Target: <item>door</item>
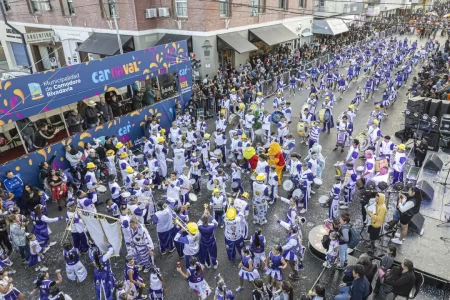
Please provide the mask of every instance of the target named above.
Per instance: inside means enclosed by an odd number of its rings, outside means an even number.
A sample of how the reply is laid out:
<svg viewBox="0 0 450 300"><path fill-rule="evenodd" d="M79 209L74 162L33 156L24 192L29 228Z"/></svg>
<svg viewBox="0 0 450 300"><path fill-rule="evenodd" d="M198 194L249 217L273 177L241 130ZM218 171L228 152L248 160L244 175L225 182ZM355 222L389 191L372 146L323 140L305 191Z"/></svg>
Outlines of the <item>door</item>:
<svg viewBox="0 0 450 300"><path fill-rule="evenodd" d="M26 54L25 50L26 51L22 43L10 42L11 48L14 56L15 62L17 66L28 66L28 63Z"/></svg>

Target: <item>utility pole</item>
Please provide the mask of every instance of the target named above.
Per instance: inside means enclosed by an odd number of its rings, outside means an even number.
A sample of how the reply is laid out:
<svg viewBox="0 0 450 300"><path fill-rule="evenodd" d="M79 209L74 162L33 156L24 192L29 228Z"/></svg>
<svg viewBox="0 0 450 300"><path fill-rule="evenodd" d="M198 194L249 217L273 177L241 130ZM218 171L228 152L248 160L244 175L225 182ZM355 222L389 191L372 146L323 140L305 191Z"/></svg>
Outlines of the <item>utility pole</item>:
<svg viewBox="0 0 450 300"><path fill-rule="evenodd" d="M20 35L27 59L28 67L26 68L30 71L31 75L33 72L32 65L29 53L27 47L26 40L25 42L24 34L18 30L8 23L5 12L3 3L0 3L0 7L3 19L6 25L10 28L16 33Z"/></svg>
<svg viewBox="0 0 450 300"><path fill-rule="evenodd" d="M112 16L113 18L116 30L117 37L120 51L120 54L122 54L124 53L123 50L122 42L120 37L119 30L117 22L116 7L116 0L109 0L109 4L111 7L113 16Z"/></svg>

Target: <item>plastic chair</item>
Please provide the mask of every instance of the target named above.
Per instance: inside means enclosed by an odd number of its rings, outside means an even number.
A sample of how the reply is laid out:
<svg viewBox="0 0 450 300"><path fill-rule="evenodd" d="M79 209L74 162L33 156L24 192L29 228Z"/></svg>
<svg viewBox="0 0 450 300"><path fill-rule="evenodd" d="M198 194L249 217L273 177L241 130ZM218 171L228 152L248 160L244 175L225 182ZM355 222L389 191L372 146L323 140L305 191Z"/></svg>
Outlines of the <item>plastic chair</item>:
<svg viewBox="0 0 450 300"><path fill-rule="evenodd" d="M422 273L415 273L416 281L415 279L415 284L413 288L407 295L394 294L394 300L398 296L406 298L407 300L411 299L415 299L418 294L421 290L423 286L424 281L424 277ZM411 292L414 290L414 293Z"/></svg>
<svg viewBox="0 0 450 300"><path fill-rule="evenodd" d="M62 120L60 115L54 115L50 117L50 121L53 126L58 127L64 127L64 124Z"/></svg>

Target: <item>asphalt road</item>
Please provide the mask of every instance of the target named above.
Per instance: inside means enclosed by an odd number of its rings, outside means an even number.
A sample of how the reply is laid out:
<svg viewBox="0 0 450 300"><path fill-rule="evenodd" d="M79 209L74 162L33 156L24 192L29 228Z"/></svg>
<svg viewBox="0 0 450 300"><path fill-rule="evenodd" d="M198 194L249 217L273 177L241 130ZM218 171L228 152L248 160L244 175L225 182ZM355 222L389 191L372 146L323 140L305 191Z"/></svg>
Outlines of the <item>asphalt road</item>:
<svg viewBox="0 0 450 300"><path fill-rule="evenodd" d="M66 224L62 221L49 225L52 231L51 240L59 242L47 252L45 263L52 278L56 278L54 271L58 268L62 270L64 280L60 288L74 299L94 299L93 269L86 254L81 258L88 270L89 275L83 283L73 283L67 280L60 241ZM311 228L322 223L327 217L327 209L321 208L317 200L320 195L326 194L330 190L335 173L333 165L336 161L344 159L346 153L332 152L336 142L336 131L332 130L331 134L322 133L320 139L323 149L322 153L326 159L326 167L323 174L324 183L308 203L308 212L304 215L307 221L303 228L305 247L307 243L307 234ZM156 251L156 264L160 268L169 288L166 294L166 299L198 299L193 292L188 290L187 282L176 272L176 264L180 259L176 252L163 256ZM239 284L238 269L239 259L234 264L227 260L224 244L223 229L218 228L216 232L219 264L218 270L210 269L205 270L205 277L211 288L215 288L215 275L220 273L225 279L227 286L234 291ZM301 294L306 293L311 287L322 270L322 262L307 251L304 261L305 268L300 274L302 279L292 283L295 290L295 299L299 299ZM279 201L275 205L270 207L268 214L268 223L262 226L263 232L267 240L266 251L270 250L274 245L284 241L285 231L282 227L275 223L272 216L277 213L283 220L287 211L287 205ZM390 134L393 138L395 131L402 129L403 117L401 113L405 106L407 88L403 86L398 93L398 99L394 107L389 109L389 116L384 119L381 126L382 135ZM18 272L14 277L14 286L24 293L28 293L32 290L36 272L32 269L26 268L21 265L17 253L10 255ZM308 96L309 90L296 91L296 95L286 99L292 103L293 115L290 131L297 138L296 128L300 110ZM360 76L358 82L351 83L342 100L337 100L333 110L335 118L346 109L354 97L357 86L363 86L365 82L364 76ZM369 113L374 109L372 99L367 103L361 103L360 108L354 121L354 138L365 128ZM206 183L204 179L201 191L198 195L199 200L193 205L190 214L190 219L196 222L201 218L204 203L209 203L211 193L206 188ZM327 297L336 294L336 288L342 275L339 271L327 270L319 281L327 285ZM116 277L122 279L125 261L124 256L111 259L112 268ZM349 211L352 215L352 223L361 224L360 207L356 200L351 206ZM247 282L244 290L235 294L237 299L251 299L251 285ZM66 215L57 211L56 204L49 203L49 217ZM308 149L307 145L297 145L295 151L306 157ZM157 244L156 231L154 226L149 226L149 230L155 244ZM273 111L272 106L272 96L266 102L266 108L269 112ZM381 101L382 89L375 92L375 101ZM442 296L439 291L430 289L430 295ZM249 190L249 180L244 177L244 189ZM250 219L249 226L249 233L254 232L255 228ZM162 191L155 191L156 199L165 193ZM214 130L214 126L210 120L208 125L209 131ZM25 299L38 299L37 294L33 296L27 295ZM104 213L106 206L99 206L99 211ZM140 275L148 282L148 278L145 273ZM286 279L289 272L289 266L284 273ZM413 76L420 68L416 67ZM281 191L280 195L285 196L285 192ZM107 194L100 198L105 199ZM394 137L394 142L399 143Z"/></svg>

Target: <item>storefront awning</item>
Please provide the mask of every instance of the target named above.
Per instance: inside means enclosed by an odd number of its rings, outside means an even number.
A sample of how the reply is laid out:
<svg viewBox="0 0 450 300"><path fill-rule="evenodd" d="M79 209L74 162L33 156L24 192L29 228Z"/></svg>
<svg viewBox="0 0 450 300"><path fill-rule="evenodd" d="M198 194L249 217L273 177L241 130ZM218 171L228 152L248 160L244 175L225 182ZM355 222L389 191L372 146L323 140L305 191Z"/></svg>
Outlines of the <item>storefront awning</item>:
<svg viewBox="0 0 450 300"><path fill-rule="evenodd" d="M313 22L312 32L315 34L332 35L337 35L348 31L348 28L344 21L340 19L330 18L328 19L315 19Z"/></svg>
<svg viewBox="0 0 450 300"><path fill-rule="evenodd" d="M250 33L265 43L270 46L297 39L299 37L286 27L280 24L278 25L268 26L254 29L250 29Z"/></svg>
<svg viewBox="0 0 450 300"><path fill-rule="evenodd" d="M219 45L221 41L222 42L236 51L241 54L244 53L256 50L258 50L259 49L243 37L238 33L237 32L233 32L231 33L224 34L216 36L219 38Z"/></svg>
<svg viewBox="0 0 450 300"><path fill-rule="evenodd" d="M191 39L192 37L188 35L170 34L166 33L155 45L155 46L164 45L162 44L167 44L180 41L187 40Z"/></svg>
<svg viewBox="0 0 450 300"><path fill-rule="evenodd" d="M88 37L81 45L76 48L76 51L108 56L112 56L120 52L117 36L116 34L94 33ZM132 41L133 36L127 35L120 35L121 41L123 48L131 39Z"/></svg>

